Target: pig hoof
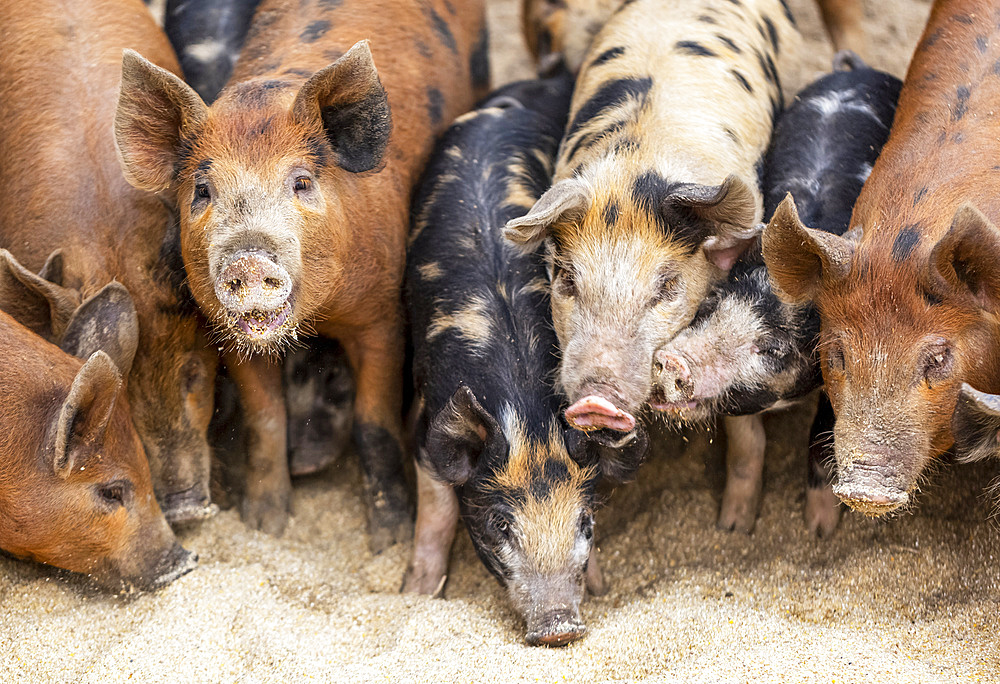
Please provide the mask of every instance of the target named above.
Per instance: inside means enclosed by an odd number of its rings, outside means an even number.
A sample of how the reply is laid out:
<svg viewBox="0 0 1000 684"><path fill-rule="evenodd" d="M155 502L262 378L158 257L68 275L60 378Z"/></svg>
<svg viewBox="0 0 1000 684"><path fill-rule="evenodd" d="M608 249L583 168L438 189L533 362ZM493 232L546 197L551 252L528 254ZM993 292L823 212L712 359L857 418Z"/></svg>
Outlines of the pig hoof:
<svg viewBox="0 0 1000 684"><path fill-rule="evenodd" d="M753 530L755 525L757 508L755 500L741 497L724 496L716 527L720 530L732 532L741 532L749 535Z"/></svg>
<svg viewBox="0 0 1000 684"><path fill-rule="evenodd" d="M414 593L428 595L434 598L440 597L443 592L444 585L448 575L434 572L423 571L411 568L407 572L401 589L401 593Z"/></svg>
<svg viewBox="0 0 1000 684"><path fill-rule="evenodd" d="M241 518L248 527L259 530L272 536L280 537L286 528L289 516L289 498L277 496L259 499L247 497L244 501L241 510Z"/></svg>
<svg viewBox="0 0 1000 684"><path fill-rule="evenodd" d="M369 525L369 546L372 553L377 555L397 543L406 541L413 538L413 523L407 515L404 520L388 521L372 521Z"/></svg>
<svg viewBox="0 0 1000 684"><path fill-rule="evenodd" d="M822 488L807 488L804 515L809 533L817 537L826 539L832 536L839 522L840 512L839 500L833 493L831 488L829 486Z"/></svg>
<svg viewBox="0 0 1000 684"><path fill-rule="evenodd" d="M292 476L304 476L314 474L325 469L337 460L339 454L327 445L321 446L317 445L318 448L298 448L289 450L289 471Z"/></svg>

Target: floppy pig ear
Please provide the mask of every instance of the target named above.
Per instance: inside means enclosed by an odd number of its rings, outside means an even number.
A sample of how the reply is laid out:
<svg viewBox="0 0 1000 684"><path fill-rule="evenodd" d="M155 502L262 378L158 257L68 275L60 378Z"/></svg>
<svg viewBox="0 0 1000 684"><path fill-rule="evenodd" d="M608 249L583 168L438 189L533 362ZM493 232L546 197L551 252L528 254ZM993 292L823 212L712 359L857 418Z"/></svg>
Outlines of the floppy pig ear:
<svg viewBox="0 0 1000 684"><path fill-rule="evenodd" d="M117 109L114 122L114 137L119 158L126 180L137 188L154 192L166 189L171 183L181 142L201 126L207 118L208 108L194 90L174 74L153 64L134 51L126 49L123 54L121 83Z"/></svg>
<svg viewBox="0 0 1000 684"><path fill-rule="evenodd" d="M784 294L794 302L810 301L818 291L822 282L834 282L848 276L855 247L854 243L839 236L805 227L799 217L790 192L779 205L774 215L762 234L762 252L770 276Z"/></svg>
<svg viewBox="0 0 1000 684"><path fill-rule="evenodd" d="M464 484L470 477L478 459L488 440L499 436L500 428L494 419L486 412L468 387L461 386L432 420L428 428L425 445L429 463L437 478L454 486Z"/></svg>
<svg viewBox="0 0 1000 684"><path fill-rule="evenodd" d="M682 208L692 213L700 220L714 225L708 237L703 243L703 249L707 257L722 270L728 271L739 256L754 243L761 230L756 224L757 201L751 187L737 175L730 175L719 186L691 184L684 184L672 191L666 200L673 208Z"/></svg>
<svg viewBox="0 0 1000 684"><path fill-rule="evenodd" d="M639 425L634 430L623 437L620 433L604 429L587 433L573 429L566 431L567 446L570 456L582 467L596 465L602 476L616 485L632 481L647 455L649 443L648 433Z"/></svg>
<svg viewBox="0 0 1000 684"><path fill-rule="evenodd" d="M970 204L963 204L955 213L951 227L932 249L930 260L930 284L935 293L941 296L958 294L968 296L981 308L994 310L1000 302L1000 270L996 267L1000 259L1000 230L976 208Z"/></svg>
<svg viewBox="0 0 1000 684"><path fill-rule="evenodd" d="M347 171L356 173L373 170L380 165L388 144L392 128L391 111L386 93L380 81L367 40L361 40L335 62L316 73L302 86L294 102L292 112L298 120L306 122L321 119L327 138L337 157L338 164Z"/></svg>
<svg viewBox="0 0 1000 684"><path fill-rule="evenodd" d="M1000 452L1000 395L987 394L976 390L966 383L962 384L952 419L952 430L955 440L954 451L960 460L967 462L980 460L997 456Z"/></svg>
<svg viewBox="0 0 1000 684"><path fill-rule="evenodd" d="M68 477L100 443L108 426L122 380L120 374L108 355L99 351L91 356L79 371L60 410L54 432L53 459L53 471L62 477Z"/></svg>
<svg viewBox="0 0 1000 684"><path fill-rule="evenodd" d="M62 334L73 312L79 304L80 296L76 290L65 288L27 270L6 250L0 249L0 308L12 316L18 322L49 341L56 341Z"/></svg>
<svg viewBox="0 0 1000 684"><path fill-rule="evenodd" d="M98 350L105 352L111 359L119 371L125 375L129 373L138 343L138 320L132 298L126 288L119 283L113 281L82 303L74 313L59 344L64 351L79 358L88 358Z"/></svg>
<svg viewBox="0 0 1000 684"><path fill-rule="evenodd" d="M558 182L542 195L526 215L508 221L503 231L504 238L513 243L522 246L528 250L533 250L546 237L549 227L570 211L585 212L591 203L590 193L586 185L578 179L570 178Z"/></svg>

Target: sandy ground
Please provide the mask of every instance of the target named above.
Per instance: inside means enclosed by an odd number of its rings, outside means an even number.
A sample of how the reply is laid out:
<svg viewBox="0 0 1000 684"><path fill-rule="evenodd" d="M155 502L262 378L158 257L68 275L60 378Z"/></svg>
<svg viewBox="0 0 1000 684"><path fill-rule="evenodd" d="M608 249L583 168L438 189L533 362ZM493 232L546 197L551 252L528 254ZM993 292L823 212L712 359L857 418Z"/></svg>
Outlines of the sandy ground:
<svg viewBox="0 0 1000 684"><path fill-rule="evenodd" d="M220 682L224 681L561 682L645 681L654 682L917 682L1000 681L1000 589L997 582L1000 540L983 487L996 475L995 466L946 465L931 477L914 511L881 523L846 513L833 540L809 539L801 519L807 411L797 410L768 420L769 446L763 510L752 536L717 533L713 526L722 486L722 440L704 432L666 436L635 484L620 489L598 519L598 542L611 592L583 604L589 634L563 650L526 647L520 619L508 608L502 590L478 561L464 532L456 543L445 601L397 594L410 546L401 544L375 558L367 551L358 465L349 457L327 473L295 484L295 517L282 540L246 530L232 510L181 534L184 544L202 556L198 569L151 596L111 597L91 591L82 581L33 564L0 557L0 682ZM870 0L867 6L873 63L902 76L929 7L919 0ZM496 0L490 7L497 53L494 65L498 83L528 73L515 22L515 0ZM823 70L831 55L810 0L792 2L810 40L808 69Z"/></svg>

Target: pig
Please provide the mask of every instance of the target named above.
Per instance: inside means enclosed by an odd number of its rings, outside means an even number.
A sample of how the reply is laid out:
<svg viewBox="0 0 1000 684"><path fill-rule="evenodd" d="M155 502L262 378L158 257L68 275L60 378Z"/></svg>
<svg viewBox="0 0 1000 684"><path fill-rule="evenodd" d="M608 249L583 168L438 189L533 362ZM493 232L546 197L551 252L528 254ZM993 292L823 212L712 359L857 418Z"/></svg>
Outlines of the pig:
<svg viewBox="0 0 1000 684"><path fill-rule="evenodd" d="M783 99L776 56L794 60L800 37L777 1L764 0L721 6L712 2L662 2L636 0L618 11L594 41L574 94L567 128L561 144L553 184L525 216L507 222L505 237L531 250L544 240L551 268L551 305L561 356L557 383L571 403L564 416L577 429L617 431L626 435L636 427L635 414L651 396L653 353L690 322L702 300L758 236L762 207L757 170ZM715 24L698 19L707 12Z"/></svg>
<svg viewBox="0 0 1000 684"><path fill-rule="evenodd" d="M952 419L952 431L954 435L954 452L962 462L972 462L1000 456L1000 395L980 392L967 383L962 383Z"/></svg>
<svg viewBox="0 0 1000 684"><path fill-rule="evenodd" d="M185 79L206 103L212 103L230 77L249 28L251 19L260 0L167 0L165 8L164 29L179 58Z"/></svg>
<svg viewBox="0 0 1000 684"><path fill-rule="evenodd" d="M287 442L290 474L296 476L312 474L324 469L337 460L349 444L353 419L354 384L343 347L334 340L315 338L309 340L305 348L292 350L286 357L283 364L283 381L288 419Z"/></svg>
<svg viewBox="0 0 1000 684"><path fill-rule="evenodd" d="M124 55L115 134L124 174L138 189L164 193L180 207L181 252L192 294L214 331L248 419L249 477L241 512L247 525L280 535L288 520L291 488L286 449L286 416L279 365L269 361L295 342L300 329L342 342L356 383L352 437L363 468L371 550L378 552L411 534L412 521L402 459L401 391L404 338L400 295L411 190L439 132L472 104L480 69L484 12L480 0L346 0L340 3L313 1L301 7L269 0L259 6L230 82L210 108L178 77L130 51Z"/></svg>
<svg viewBox="0 0 1000 684"><path fill-rule="evenodd" d="M783 302L772 287L760 250L755 247L739 258L727 278L702 303L692 324L655 353L656 385L648 405L672 422L704 422L721 413L729 436L727 456L728 469L733 478L727 483L718 524L722 529L752 530L759 502L765 443L761 412L781 408L815 390L822 382L815 345L821 321L813 305ZM867 67L854 53L840 52L834 58L833 71L804 89L779 117L763 169L764 215L769 216L790 191L803 218L813 228L839 236L847 231L852 207L890 131L901 82L891 75ZM810 531L828 537L837 523L836 500L825 484L818 490L808 487L805 517ZM809 472L818 473L823 464L813 464Z"/></svg>
<svg viewBox="0 0 1000 684"><path fill-rule="evenodd" d="M4 48L0 53L0 143L5 158L0 168L0 244L32 271L40 270L56 246L60 249L59 270L51 274L57 283L88 297L115 279L132 293L137 314L139 343L126 386L133 419L147 455L157 497L170 522L198 520L213 513L208 490L210 454L206 433L212 410L212 390L217 356L200 330L197 311L188 292L170 208L159 199L130 187L121 173L111 133L122 48L140 48L165 69L179 70L168 42L140 0L103 0L68 4L52 0L27 3L7 0L0 2L0 23L4 28ZM48 57L39 61L39 49Z"/></svg>
<svg viewBox="0 0 1000 684"><path fill-rule="evenodd" d="M990 113L1000 108L996 66L1000 56L997 9L993 3L950 0L936 3L905 78L890 136L855 204L848 234L839 236L806 227L790 198L782 202L763 235L763 255L770 275L789 302L813 301L820 315L820 364L826 391L835 410L834 447L837 474L834 492L853 509L870 516L886 515L910 505L926 467L953 444L952 415L963 381L988 393L1000 392L1000 328L996 314L1000 288L1000 233L995 226L1000 204L993 189L994 160L1000 151L1000 129Z"/></svg>
<svg viewBox="0 0 1000 684"><path fill-rule="evenodd" d="M622 0L522 0L521 14L523 34L530 53L542 72L554 61L561 59L575 74L580 68L592 40L619 8L626 3ZM866 41L862 25L863 11L861 0L817 0L827 31L836 50L849 50L865 55ZM699 20L711 26L719 22L710 11L699 15ZM783 12L791 23L795 24L795 18L785 0L780 0ZM764 24L760 24L761 30L772 30Z"/></svg>
<svg viewBox="0 0 1000 684"><path fill-rule="evenodd" d="M505 221L526 212L549 184L555 154L568 111L573 79L564 69L546 80L518 82L499 90L478 109L457 119L441 140L416 197L405 284L414 353L415 428L418 511L413 555L402 590L430 594L440 593L446 578L448 556L459 515L464 521L480 559L506 589L512 603L527 624L527 643L560 646L580 637L586 632L579 611L585 583L597 592L603 584L593 550L595 487L602 472L592 450L561 422L561 399L548 381L555 369L557 348L549 320L545 266L538 254L521 252L502 238ZM644 435L637 435L632 447L641 458Z"/></svg>
<svg viewBox="0 0 1000 684"><path fill-rule="evenodd" d="M0 352L5 370L0 392L0 548L16 556L91 576L96 583L110 590L146 590L161 587L194 568L198 557L180 547L157 502L144 450L134 427L123 383L136 352L136 311L128 291L120 283L111 283L81 302L78 293L59 286L27 270L6 250L0 252ZM65 332L62 349L40 336L54 327Z"/></svg>

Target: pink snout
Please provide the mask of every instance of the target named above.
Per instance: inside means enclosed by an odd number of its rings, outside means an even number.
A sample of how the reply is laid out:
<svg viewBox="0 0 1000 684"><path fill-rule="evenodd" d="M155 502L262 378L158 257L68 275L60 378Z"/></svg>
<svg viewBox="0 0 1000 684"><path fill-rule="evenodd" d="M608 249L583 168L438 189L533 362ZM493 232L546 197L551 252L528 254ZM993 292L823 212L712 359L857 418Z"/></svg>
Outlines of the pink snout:
<svg viewBox="0 0 1000 684"><path fill-rule="evenodd" d="M605 428L622 432L630 432L635 428L636 422L634 416L627 412L619 409L607 399L597 395L589 395L576 402L566 410L565 416L570 425L579 430L587 431Z"/></svg>
<svg viewBox="0 0 1000 684"><path fill-rule="evenodd" d="M281 327L287 321L291 308L289 300L292 290L292 280L286 270L272 260L266 252L253 249L237 251L226 263L215 283L215 291L219 301L230 315L236 318L237 326L250 337L263 337Z"/></svg>
<svg viewBox="0 0 1000 684"><path fill-rule="evenodd" d="M655 357L660 383L669 402L688 401L693 397L695 387L690 368L685 358L678 354L671 353L665 350L657 350Z"/></svg>

